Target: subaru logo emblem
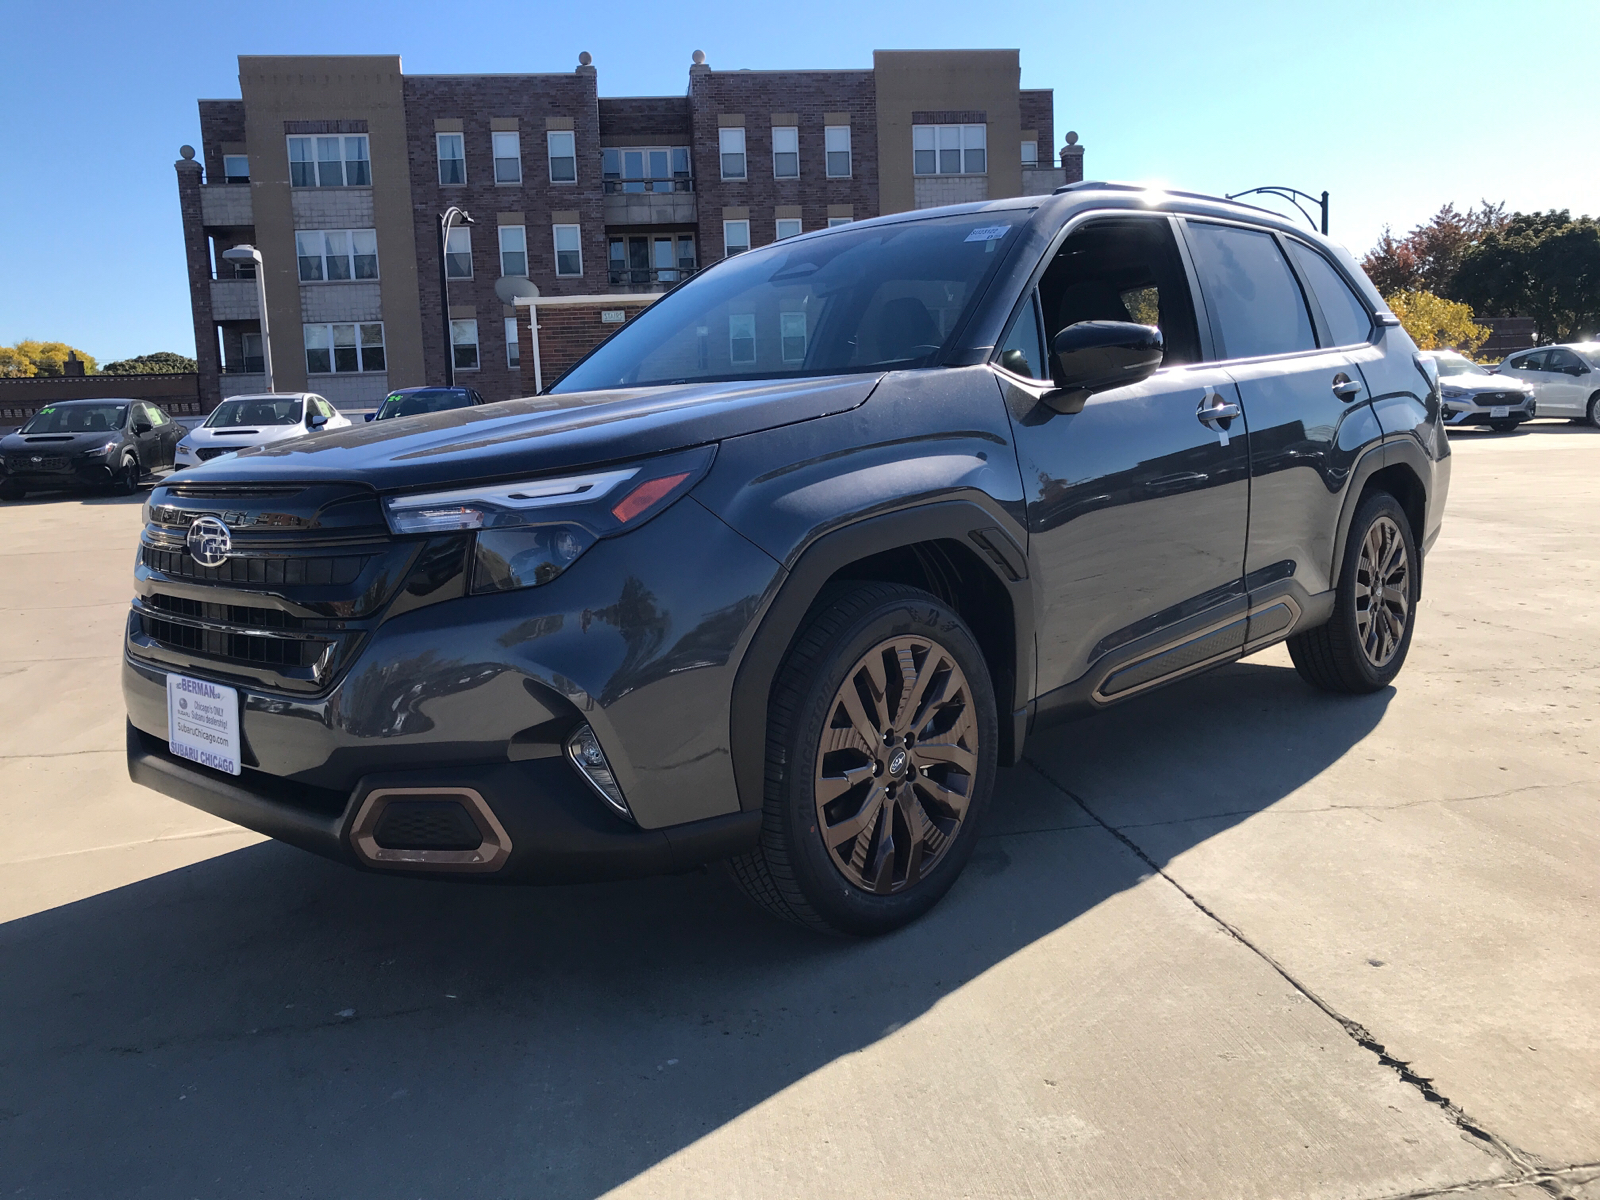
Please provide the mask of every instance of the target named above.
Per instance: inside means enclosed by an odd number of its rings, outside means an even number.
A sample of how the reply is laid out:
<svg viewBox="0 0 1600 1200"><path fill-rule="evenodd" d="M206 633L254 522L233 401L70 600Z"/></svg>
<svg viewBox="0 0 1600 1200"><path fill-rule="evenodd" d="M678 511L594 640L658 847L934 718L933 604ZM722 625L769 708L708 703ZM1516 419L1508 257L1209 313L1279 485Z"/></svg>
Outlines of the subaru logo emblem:
<svg viewBox="0 0 1600 1200"><path fill-rule="evenodd" d="M31 461L36 464L42 463L43 460L41 456L34 455L36 456L32 456Z"/></svg>
<svg viewBox="0 0 1600 1200"><path fill-rule="evenodd" d="M189 528L186 541L188 551L198 565L209 568L218 567L226 561L232 550L230 533L226 525L216 517L204 516L193 521Z"/></svg>

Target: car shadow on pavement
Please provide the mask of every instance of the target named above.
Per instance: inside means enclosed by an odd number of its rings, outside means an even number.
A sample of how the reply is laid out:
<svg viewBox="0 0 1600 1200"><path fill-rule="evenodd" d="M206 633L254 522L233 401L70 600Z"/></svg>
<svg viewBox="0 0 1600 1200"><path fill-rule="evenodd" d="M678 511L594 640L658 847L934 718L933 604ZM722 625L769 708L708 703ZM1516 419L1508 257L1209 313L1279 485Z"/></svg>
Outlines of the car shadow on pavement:
<svg viewBox="0 0 1600 1200"><path fill-rule="evenodd" d="M1150 875L1144 864L1039 771L1079 793L1109 821L1162 821L1192 832L1184 848L1271 805L1339 759L1380 721L1389 695L1340 700L1309 691L1287 667L1242 663L1039 736L1027 764L1003 775L988 832L955 890L924 920L872 942L826 939L763 917L712 872L601 886L542 888L452 886L358 873L273 842L257 845L0 926L0 1183L23 1194L508 1195L590 1198L617 1186L821 1068L892 1033L1006 958ZM1063 988L1115 984L1062 978Z"/></svg>

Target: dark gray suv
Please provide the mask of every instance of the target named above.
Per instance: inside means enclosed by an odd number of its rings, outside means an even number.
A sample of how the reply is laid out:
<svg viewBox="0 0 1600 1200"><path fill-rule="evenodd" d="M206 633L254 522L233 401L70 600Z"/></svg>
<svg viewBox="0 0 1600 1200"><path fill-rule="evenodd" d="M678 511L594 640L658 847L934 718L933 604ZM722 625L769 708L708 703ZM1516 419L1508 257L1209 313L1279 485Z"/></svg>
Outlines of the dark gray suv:
<svg viewBox="0 0 1600 1200"><path fill-rule="evenodd" d="M1413 634L1424 553L1437 537L1450 468L1436 376L1345 251L1257 209L1203 197L1083 183L1051 196L900 214L788 240L720 262L653 304L541 396L313 435L209 463L151 495L127 631L124 677L132 778L237 823L365 869L490 881L569 882L675 871L722 859L757 903L808 926L868 935L904 924L937 902L970 857L996 775L1043 728L1284 640L1307 682L1335 693L1381 690L1400 670Z"/></svg>

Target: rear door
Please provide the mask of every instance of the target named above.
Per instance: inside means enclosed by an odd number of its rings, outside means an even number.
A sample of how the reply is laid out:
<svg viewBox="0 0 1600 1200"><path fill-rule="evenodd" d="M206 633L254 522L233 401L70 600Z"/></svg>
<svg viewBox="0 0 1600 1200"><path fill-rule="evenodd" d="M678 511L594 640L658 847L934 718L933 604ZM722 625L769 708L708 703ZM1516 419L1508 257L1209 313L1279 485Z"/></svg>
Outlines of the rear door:
<svg viewBox="0 0 1600 1200"><path fill-rule="evenodd" d="M1248 424L1252 503L1244 579L1257 615L1250 630L1251 641L1279 631L1296 618L1310 597L1329 590L1340 512L1351 467L1362 449L1381 435L1357 361L1375 324L1357 299L1355 311L1333 288L1339 277L1320 253L1296 240L1246 225L1193 218L1186 220L1186 233L1210 319L1218 359L1238 386ZM1307 277L1319 278L1336 310L1339 334L1332 332L1289 257L1302 258Z"/></svg>
<svg viewBox="0 0 1600 1200"><path fill-rule="evenodd" d="M1598 385L1594 382L1595 376L1587 364L1574 352L1563 347L1553 347L1547 351L1538 401L1541 415L1559 414L1567 416L1585 416L1589 396Z"/></svg>
<svg viewBox="0 0 1600 1200"><path fill-rule="evenodd" d="M1064 240L1015 317L995 362L1012 420L1027 503L1031 559L1039 576L1042 609L1037 627L1039 692L1061 691L1040 706L1086 698L1114 700L1214 661L1237 656L1244 641L1243 563L1248 509L1248 464L1242 416L1211 417L1213 408L1237 415L1237 393L1224 368L1205 364L1189 275L1169 216L1153 214L1090 218ZM1089 320L1128 320L1160 326L1167 346L1164 364L1149 380L1091 395L1078 413L1054 412L1043 399L1052 389L1045 349L1066 325Z"/></svg>
<svg viewBox="0 0 1600 1200"><path fill-rule="evenodd" d="M1498 373L1525 382L1534 388L1536 402L1542 415L1549 404L1544 386L1549 377L1542 369L1549 352L1543 349L1509 356L1500 366Z"/></svg>
<svg viewBox="0 0 1600 1200"><path fill-rule="evenodd" d="M137 452L141 468L148 471L170 464L167 447L156 416L143 401L132 404L128 428L137 445Z"/></svg>

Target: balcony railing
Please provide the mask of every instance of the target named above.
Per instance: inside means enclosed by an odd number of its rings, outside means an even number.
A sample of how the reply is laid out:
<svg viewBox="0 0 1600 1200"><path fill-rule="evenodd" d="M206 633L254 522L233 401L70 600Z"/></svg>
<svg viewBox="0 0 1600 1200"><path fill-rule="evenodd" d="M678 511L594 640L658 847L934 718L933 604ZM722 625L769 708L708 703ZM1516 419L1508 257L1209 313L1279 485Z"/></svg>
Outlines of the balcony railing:
<svg viewBox="0 0 1600 1200"><path fill-rule="evenodd" d="M669 178L604 178L603 185L605 194L655 194L690 193L694 192L693 179L688 177Z"/></svg>
<svg viewBox="0 0 1600 1200"><path fill-rule="evenodd" d="M611 265L609 272L609 284L614 287L647 288L658 285L671 287L696 273L696 268L630 268Z"/></svg>

